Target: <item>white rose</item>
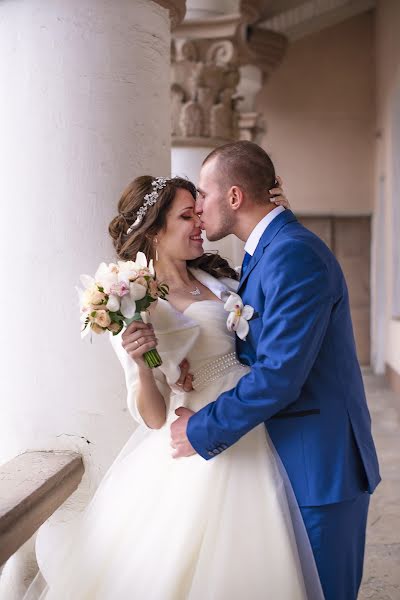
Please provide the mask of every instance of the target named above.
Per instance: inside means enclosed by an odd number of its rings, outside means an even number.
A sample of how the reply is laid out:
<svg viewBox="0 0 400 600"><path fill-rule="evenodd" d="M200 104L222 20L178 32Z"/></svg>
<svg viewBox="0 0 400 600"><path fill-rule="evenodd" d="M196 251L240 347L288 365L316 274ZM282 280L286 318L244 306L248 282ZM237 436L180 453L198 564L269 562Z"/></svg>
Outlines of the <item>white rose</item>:
<svg viewBox="0 0 400 600"><path fill-rule="evenodd" d="M99 291L96 285L85 290L83 294L83 306L97 305L101 304L106 298L105 294Z"/></svg>
<svg viewBox="0 0 400 600"><path fill-rule="evenodd" d="M103 328L107 328L111 323L111 320L108 311L104 310L97 310L95 315L94 315L92 319L93 323L98 325Z"/></svg>

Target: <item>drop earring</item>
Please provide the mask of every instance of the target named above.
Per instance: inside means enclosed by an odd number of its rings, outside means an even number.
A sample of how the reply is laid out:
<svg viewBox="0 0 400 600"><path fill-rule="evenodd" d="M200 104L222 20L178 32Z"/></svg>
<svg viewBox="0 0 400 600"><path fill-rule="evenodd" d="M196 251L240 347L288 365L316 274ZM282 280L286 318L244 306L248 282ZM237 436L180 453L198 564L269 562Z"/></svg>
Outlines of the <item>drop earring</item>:
<svg viewBox="0 0 400 600"><path fill-rule="evenodd" d="M155 260L158 261L159 259L157 247L157 242L158 244L157 238L154 238L154 243L156 247L155 250Z"/></svg>

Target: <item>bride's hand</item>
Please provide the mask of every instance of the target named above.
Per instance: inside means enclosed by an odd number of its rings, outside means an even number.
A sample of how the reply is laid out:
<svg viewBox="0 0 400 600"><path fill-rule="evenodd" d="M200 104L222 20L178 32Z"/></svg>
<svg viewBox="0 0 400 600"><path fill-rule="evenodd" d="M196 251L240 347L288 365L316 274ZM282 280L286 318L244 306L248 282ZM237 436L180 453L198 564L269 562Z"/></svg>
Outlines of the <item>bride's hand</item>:
<svg viewBox="0 0 400 600"><path fill-rule="evenodd" d="M288 200L284 194L282 186L283 184L282 179L278 176L276 176L276 180L278 184L278 186L271 189L269 193L272 197L270 198L270 202L274 203L278 206L283 206L289 209L291 208L290 204Z"/></svg>
<svg viewBox="0 0 400 600"><path fill-rule="evenodd" d="M126 329L122 335L122 346L132 359L137 363L140 368L144 367L149 368L142 356L151 349L156 348L158 341L156 337L151 323L147 324L139 321L133 321Z"/></svg>

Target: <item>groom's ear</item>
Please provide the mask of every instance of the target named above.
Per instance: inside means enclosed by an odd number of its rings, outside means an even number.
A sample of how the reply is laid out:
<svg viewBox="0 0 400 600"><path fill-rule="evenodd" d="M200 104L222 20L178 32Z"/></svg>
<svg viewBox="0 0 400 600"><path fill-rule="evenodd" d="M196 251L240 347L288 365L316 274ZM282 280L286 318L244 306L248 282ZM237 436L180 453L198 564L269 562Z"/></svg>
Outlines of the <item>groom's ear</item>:
<svg viewBox="0 0 400 600"><path fill-rule="evenodd" d="M241 188L237 186L233 186L229 189L228 194L228 198L230 206L232 210L237 210L242 206L244 198L243 192Z"/></svg>

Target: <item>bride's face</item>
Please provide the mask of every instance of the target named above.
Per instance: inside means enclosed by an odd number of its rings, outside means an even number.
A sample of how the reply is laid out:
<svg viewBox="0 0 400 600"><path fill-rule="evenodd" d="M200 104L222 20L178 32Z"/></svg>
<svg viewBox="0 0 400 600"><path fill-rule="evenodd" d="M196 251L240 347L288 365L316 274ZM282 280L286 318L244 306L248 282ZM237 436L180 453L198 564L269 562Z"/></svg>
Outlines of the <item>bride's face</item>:
<svg viewBox="0 0 400 600"><path fill-rule="evenodd" d="M204 252L202 234L200 223L200 219L195 212L195 200L189 191L184 189L178 189L167 215L165 228L157 234L157 247L160 258L168 258L182 260L190 260L200 257Z"/></svg>

